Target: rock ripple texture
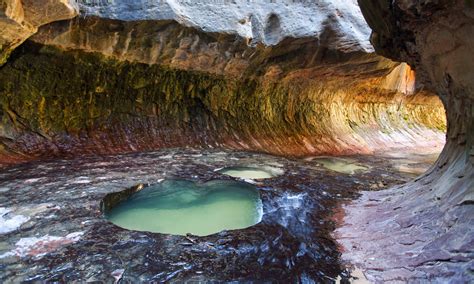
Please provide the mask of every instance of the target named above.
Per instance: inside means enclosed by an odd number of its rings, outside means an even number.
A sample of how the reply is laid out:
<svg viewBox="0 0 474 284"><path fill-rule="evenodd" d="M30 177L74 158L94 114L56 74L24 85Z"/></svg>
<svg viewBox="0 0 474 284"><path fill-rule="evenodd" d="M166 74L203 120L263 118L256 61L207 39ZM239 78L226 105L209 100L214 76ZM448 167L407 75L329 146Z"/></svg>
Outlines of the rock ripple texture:
<svg viewBox="0 0 474 284"><path fill-rule="evenodd" d="M473 222L474 210L474 90L474 63L472 59L474 22L474 5L472 1L390 1L370 1L360 0L361 8L374 31L371 37L377 52L392 58L409 62L417 71L426 87L435 90L446 107L448 123L447 143L438 161L427 174L403 186L384 192L366 192L358 202L347 207L346 225L338 232L347 251L343 255L349 260L366 269L368 277L374 281L432 281L473 282L472 268L474 264L473 248L474 236Z"/></svg>

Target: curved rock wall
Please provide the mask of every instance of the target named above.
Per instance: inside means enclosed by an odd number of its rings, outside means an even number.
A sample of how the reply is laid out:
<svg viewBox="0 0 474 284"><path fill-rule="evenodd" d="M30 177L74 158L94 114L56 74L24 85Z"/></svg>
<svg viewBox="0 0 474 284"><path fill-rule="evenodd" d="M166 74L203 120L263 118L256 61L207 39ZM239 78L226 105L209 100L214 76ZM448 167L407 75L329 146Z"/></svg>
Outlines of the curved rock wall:
<svg viewBox="0 0 474 284"><path fill-rule="evenodd" d="M447 143L438 161L431 171L417 180L402 187L376 193L365 193L360 201L347 208L346 225L339 232L344 246L352 249L345 254L346 258L367 270L369 278L375 281L429 279L439 281L465 281L472 278L472 244L474 240L472 221L474 214L474 80L474 61L472 57L474 26L474 6L472 1L399 1L370 1L360 0L361 7L369 23L374 30L372 41L378 52L392 58L409 62L421 76L424 85L438 94L446 107L448 123Z"/></svg>
<svg viewBox="0 0 474 284"><path fill-rule="evenodd" d="M428 92L415 93L413 72L407 67L374 55L368 40L369 31L355 2L321 1L316 2L262 3L243 1L214 1L198 4L191 1L127 1L58 1L49 0L45 2L9 2L2 7L8 17L13 6L25 12L22 23L30 22L33 28L18 41L8 47L8 52L48 21L71 18L78 9L82 15L74 20L55 22L42 27L11 59L0 71L1 117L1 160L5 163L51 156L76 155L80 153L112 153L145 150L184 145L215 147L221 146L287 155L370 153L382 149L443 144L444 110L439 101ZM8 34L15 35L14 28L7 27Z"/></svg>
<svg viewBox="0 0 474 284"><path fill-rule="evenodd" d="M408 67L374 55L356 51L347 53L319 45L317 39L287 38L272 47L248 46L245 39L224 34L211 34L183 26L173 21L145 21L127 22L90 17L44 26L31 42L18 50L0 71L2 106L2 141L4 162L48 156L76 155L80 153L116 153L182 146L228 147L283 155L338 154L370 153L392 148L435 146L443 144L445 127L444 110L436 96L426 92L413 93L413 71Z"/></svg>

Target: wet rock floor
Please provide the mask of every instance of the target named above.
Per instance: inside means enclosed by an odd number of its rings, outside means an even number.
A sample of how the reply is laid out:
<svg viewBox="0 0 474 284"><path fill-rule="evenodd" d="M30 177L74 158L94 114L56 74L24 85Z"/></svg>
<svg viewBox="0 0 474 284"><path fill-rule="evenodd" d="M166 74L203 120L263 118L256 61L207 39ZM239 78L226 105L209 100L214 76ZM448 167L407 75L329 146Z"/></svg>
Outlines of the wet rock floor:
<svg viewBox="0 0 474 284"><path fill-rule="evenodd" d="M253 153L222 150L170 149L156 152L36 162L0 169L0 282L43 281L97 281L129 283L140 281L253 281L262 280L275 281L330 282L336 279L348 280L350 275L341 262L337 245L332 236L335 226L335 213L340 204L356 198L360 190L377 190L410 180L421 170L428 167L435 156L393 155L389 158L380 156L352 156L349 161L369 169L349 174L326 169L314 159L285 158ZM259 224L242 230L226 231L205 237L168 235L125 230L105 220L100 208L101 201L107 194L124 190L140 184L155 184L166 178L180 178L201 182L217 179L237 179L219 173L218 169L231 166L273 167L282 169L284 174L270 179L250 180L260 191L263 204L263 218Z"/></svg>

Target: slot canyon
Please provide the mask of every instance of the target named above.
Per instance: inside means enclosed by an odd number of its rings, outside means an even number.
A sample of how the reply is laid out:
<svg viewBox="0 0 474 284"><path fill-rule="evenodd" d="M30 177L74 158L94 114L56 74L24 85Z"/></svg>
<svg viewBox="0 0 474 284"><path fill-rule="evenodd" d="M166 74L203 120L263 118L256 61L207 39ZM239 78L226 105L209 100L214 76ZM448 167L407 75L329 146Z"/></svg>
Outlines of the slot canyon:
<svg viewBox="0 0 474 284"><path fill-rule="evenodd" d="M469 283L474 281L474 6L473 0L347 0L343 1L229 0L0 0L0 282L201 283L241 282L324 283Z"/></svg>

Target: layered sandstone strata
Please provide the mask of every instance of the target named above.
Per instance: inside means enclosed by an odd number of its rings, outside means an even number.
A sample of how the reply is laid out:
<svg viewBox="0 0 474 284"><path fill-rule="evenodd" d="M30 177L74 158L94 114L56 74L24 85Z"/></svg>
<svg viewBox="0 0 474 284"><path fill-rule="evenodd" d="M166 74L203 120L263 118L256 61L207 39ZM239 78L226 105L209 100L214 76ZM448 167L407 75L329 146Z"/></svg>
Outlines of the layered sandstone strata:
<svg viewBox="0 0 474 284"><path fill-rule="evenodd" d="M428 92L415 92L413 71L408 67L374 55L367 39L369 31L356 4L327 1L259 4L246 1L215 1L197 4L190 1L118 1L77 1L81 16L72 20L53 23L42 27L11 59L1 70L2 125L1 129L2 161L13 162L47 156L76 155L80 153L111 153L146 150L175 146L231 147L287 155L371 153L376 150L442 144L445 125L443 108L437 98Z"/></svg>
<svg viewBox="0 0 474 284"><path fill-rule="evenodd" d="M365 193L359 201L347 208L346 225L339 232L346 250L345 257L365 269L369 278L374 281L427 279L439 281L465 281L472 278L473 253L472 246L474 235L472 220L474 213L474 140L474 61L472 57L474 24L474 10L472 1L390 1L376 1L359 1L370 26L374 29L372 42L379 53L392 58L409 62L421 76L425 88L433 90L438 94L446 108L448 124L447 143L439 159L429 172L416 180L401 187L374 193Z"/></svg>
<svg viewBox="0 0 474 284"><path fill-rule="evenodd" d="M283 155L338 154L372 153L377 150L443 144L445 124L444 110L439 100L429 92L414 92L414 75L410 68L375 55L359 51L345 52L332 49L315 38L287 38L273 46L248 46L245 38L222 34L211 34L170 21L147 21L127 22L91 17L52 24L45 27L26 45L18 50L1 70L3 115L2 142L5 162L45 156L73 156L79 153L114 153L183 146L226 147L259 151Z"/></svg>

